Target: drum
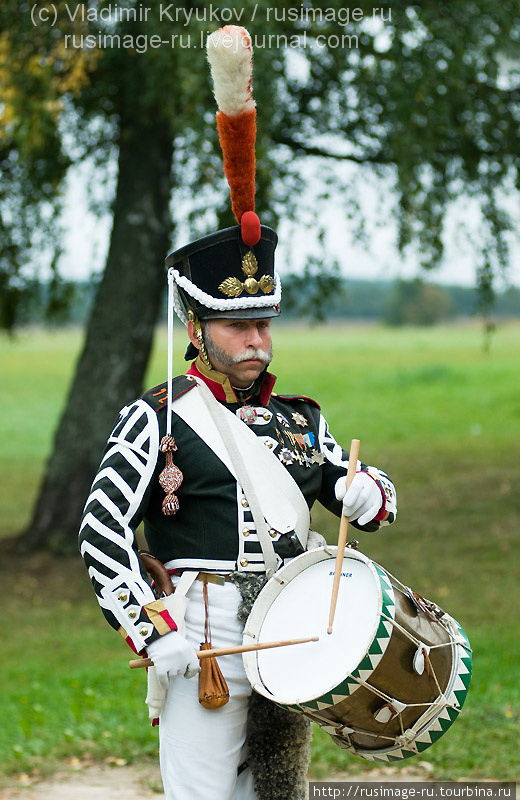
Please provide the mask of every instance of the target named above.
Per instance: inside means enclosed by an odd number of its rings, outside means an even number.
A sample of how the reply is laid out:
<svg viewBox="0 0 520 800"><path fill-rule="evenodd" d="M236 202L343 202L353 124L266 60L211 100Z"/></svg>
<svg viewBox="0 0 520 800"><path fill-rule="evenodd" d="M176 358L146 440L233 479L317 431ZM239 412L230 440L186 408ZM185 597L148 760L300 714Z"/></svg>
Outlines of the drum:
<svg viewBox="0 0 520 800"><path fill-rule="evenodd" d="M431 602L419 596L362 553L350 548L345 550L333 630L327 635L328 620L337 547L325 546L298 556L277 572L263 588L254 604L244 630L244 644L318 636L320 641L245 653L243 657L246 673L254 690L280 705L301 713L323 728L339 746L372 761L394 761L422 752L441 736L458 716L467 694L471 673L471 649L466 635L458 622Z"/></svg>

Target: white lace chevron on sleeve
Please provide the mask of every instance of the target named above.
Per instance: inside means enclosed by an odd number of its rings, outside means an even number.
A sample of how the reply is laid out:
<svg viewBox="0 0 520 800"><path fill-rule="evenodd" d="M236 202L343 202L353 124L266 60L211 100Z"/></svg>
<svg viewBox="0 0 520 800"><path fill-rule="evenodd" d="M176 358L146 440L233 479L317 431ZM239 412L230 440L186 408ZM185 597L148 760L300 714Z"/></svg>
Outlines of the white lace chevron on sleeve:
<svg viewBox="0 0 520 800"><path fill-rule="evenodd" d="M135 529L142 517L142 505L156 465L159 442L159 428L155 412L146 402L139 400L122 409L115 427L111 435L84 509L80 533L80 551L84 558L101 606L114 627L121 626L138 651L142 650L154 628L143 606L156 600L152 590L141 574L139 559L135 546Z"/></svg>
<svg viewBox="0 0 520 800"><path fill-rule="evenodd" d="M321 451L327 460L334 465L348 469L348 460L345 453L340 445L336 441L329 430L327 422L324 417L320 413L319 432L319 446Z"/></svg>

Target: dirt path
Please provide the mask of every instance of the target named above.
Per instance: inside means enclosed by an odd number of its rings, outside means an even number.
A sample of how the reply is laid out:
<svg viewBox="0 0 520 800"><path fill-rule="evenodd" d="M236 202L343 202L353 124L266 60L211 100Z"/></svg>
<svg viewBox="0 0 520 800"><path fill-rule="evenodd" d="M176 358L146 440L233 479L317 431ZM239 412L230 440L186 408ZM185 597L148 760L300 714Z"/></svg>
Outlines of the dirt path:
<svg viewBox="0 0 520 800"><path fill-rule="evenodd" d="M14 781L11 788L0 790L0 800L145 800L150 797L156 800L164 800L158 767L150 765L127 765L123 766L87 765L72 765L57 773L49 780L36 782L28 776L21 775ZM332 780L390 781L395 780L403 781L424 780L431 778L430 765L423 763L413 768L409 767L400 770L390 767L382 767L363 774L345 776L335 774Z"/></svg>
<svg viewBox="0 0 520 800"><path fill-rule="evenodd" d="M158 767L129 765L125 766L91 765L86 767L68 768L55 774L51 779L40 782L34 782L27 776L18 776L17 785L0 791L0 800L144 800L149 797L158 800L164 800L164 796Z"/></svg>

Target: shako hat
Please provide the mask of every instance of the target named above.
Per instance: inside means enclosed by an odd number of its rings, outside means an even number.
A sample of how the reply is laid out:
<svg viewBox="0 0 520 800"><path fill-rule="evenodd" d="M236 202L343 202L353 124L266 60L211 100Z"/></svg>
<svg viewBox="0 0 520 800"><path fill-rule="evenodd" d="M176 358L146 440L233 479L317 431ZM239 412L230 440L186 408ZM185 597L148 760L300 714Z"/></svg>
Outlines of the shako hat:
<svg viewBox="0 0 520 800"><path fill-rule="evenodd" d="M252 57L251 36L242 26L226 26L212 33L207 40L207 56L210 63L214 94L218 108L216 118L225 174L229 185L232 210L238 224L208 235L171 253L165 261L173 288L175 311L184 323L190 316L202 320L224 317L235 318L267 318L280 314L281 282L274 266L274 256L277 240L275 231L261 224L255 210L255 175L256 105L252 95Z"/></svg>

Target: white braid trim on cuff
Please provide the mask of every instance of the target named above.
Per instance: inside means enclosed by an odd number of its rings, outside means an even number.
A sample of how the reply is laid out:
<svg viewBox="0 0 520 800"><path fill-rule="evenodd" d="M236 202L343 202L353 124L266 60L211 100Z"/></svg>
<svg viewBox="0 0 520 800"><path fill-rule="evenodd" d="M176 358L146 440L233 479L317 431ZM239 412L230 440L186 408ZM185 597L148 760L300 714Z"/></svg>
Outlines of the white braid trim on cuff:
<svg viewBox="0 0 520 800"><path fill-rule="evenodd" d="M259 297L241 297L225 299L220 300L215 298L203 291L187 278L185 276L181 276L178 270L172 268L175 283L201 304L214 310L231 311L238 309L257 308L267 307L269 305L278 305L281 299L281 281L277 272L274 273L275 281L275 290L273 295L266 295ZM176 303L175 310L181 321L184 321L180 315Z"/></svg>

